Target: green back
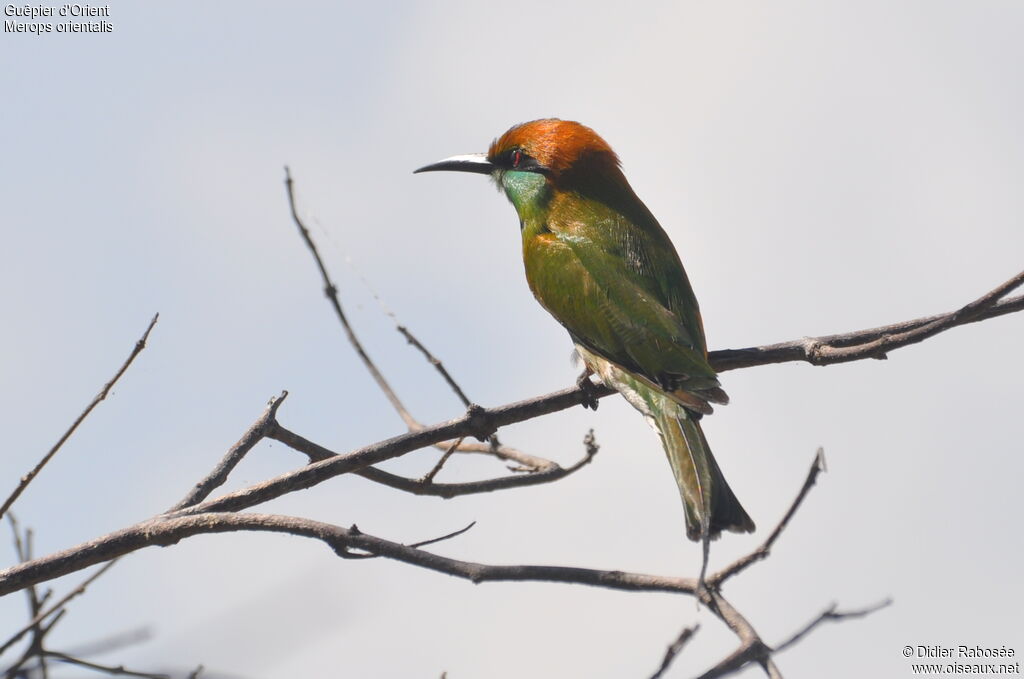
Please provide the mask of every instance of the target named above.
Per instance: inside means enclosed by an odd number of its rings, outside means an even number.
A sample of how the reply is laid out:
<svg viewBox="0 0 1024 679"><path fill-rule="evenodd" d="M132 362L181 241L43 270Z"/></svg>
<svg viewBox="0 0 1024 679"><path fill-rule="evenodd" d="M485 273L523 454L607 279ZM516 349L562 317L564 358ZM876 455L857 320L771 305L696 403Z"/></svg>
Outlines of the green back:
<svg viewBox="0 0 1024 679"><path fill-rule="evenodd" d="M536 297L569 331L575 340L602 356L665 387L697 389L717 386L713 370L706 360L706 346L698 305L682 264L667 235L615 167L615 173L593 173L555 186L541 174L510 171L499 179L519 213L523 230L524 259L528 281Z"/></svg>

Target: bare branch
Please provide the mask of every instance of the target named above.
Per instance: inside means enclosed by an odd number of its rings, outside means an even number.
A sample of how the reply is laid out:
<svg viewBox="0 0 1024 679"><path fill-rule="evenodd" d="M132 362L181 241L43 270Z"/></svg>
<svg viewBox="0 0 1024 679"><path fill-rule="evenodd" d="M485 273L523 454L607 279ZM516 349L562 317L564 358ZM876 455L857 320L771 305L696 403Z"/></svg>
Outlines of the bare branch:
<svg viewBox="0 0 1024 679"><path fill-rule="evenodd" d="M698 624L691 627L685 627L678 636L676 640L667 648L665 655L659 668L651 677L651 679L660 679L670 666L676 657L699 629L700 625Z"/></svg>
<svg viewBox="0 0 1024 679"><path fill-rule="evenodd" d="M59 652L47 651L46 656L65 663L74 665L115 676L122 676L139 677L145 679L170 679L169 675L128 670L123 666L115 666L105 665L85 660L74 656Z"/></svg>
<svg viewBox="0 0 1024 679"><path fill-rule="evenodd" d="M460 437L453 442L445 451L442 456L435 465L420 481L422 484L429 485L433 483L433 480L454 452L463 441L465 437Z"/></svg>
<svg viewBox="0 0 1024 679"><path fill-rule="evenodd" d="M540 399L532 399L490 409L471 407L463 417L384 440L345 454L339 455L281 427L275 420L268 425L267 437L276 439L309 456L316 455L320 461L241 490L180 510L180 512L196 513L214 511L238 511L291 492L311 487L338 475L360 471L370 466L443 441L470 435L485 439L499 427L567 408L574 404L576 388L550 394ZM585 459L573 467L573 471L586 463Z"/></svg>
<svg viewBox="0 0 1024 679"><path fill-rule="evenodd" d="M819 625L826 621L838 621L863 617L888 606L892 603L892 599L887 598L873 605L860 609L845 611L836 611L837 604L833 603L815 618L785 641L775 647L773 653L780 653L797 643Z"/></svg>
<svg viewBox="0 0 1024 679"><path fill-rule="evenodd" d="M291 215L304 241L315 260L323 280L325 293L331 302L351 344L381 389L410 429L416 429L418 423L400 401L394 391L366 353L341 308L336 285L330 279L319 251L308 230L298 215L295 201L293 181L286 166L286 185ZM407 327L398 322L393 313L387 313L395 322L396 330L404 336L408 343L420 351L428 362L434 367L460 400L464 407L469 407L471 402L440 360L433 355L412 333Z"/></svg>
<svg viewBox="0 0 1024 679"><path fill-rule="evenodd" d="M1024 284L1024 271L970 303L952 312L854 332L809 338L765 346L709 352L709 361L718 372L740 368L777 363L800 361L822 366L871 358L884 359L889 351L919 342L951 328L1022 310L1024 306L1024 295L1003 299L1011 291Z"/></svg>
<svg viewBox="0 0 1024 679"><path fill-rule="evenodd" d="M592 429L584 440L586 455L567 469L551 461L531 456L511 448L499 446L495 455L501 458L512 459L523 464L536 464L537 468L531 468L529 474L520 474L464 483L440 483L400 476L374 467L366 467L352 472L371 481L413 494L449 498L462 495L476 494L553 482L576 472L591 461L600 447L594 442ZM323 461L338 457L338 455L277 424L272 430L273 438L304 454L312 461ZM464 442L455 447L459 452L481 452L489 449L487 444ZM448 443L448 449L454 444Z"/></svg>
<svg viewBox="0 0 1024 679"><path fill-rule="evenodd" d="M308 455L311 450L327 451L319 458L323 461L279 478L286 485L299 484L289 490L307 487L335 475L363 468L426 446L433 445L468 435L484 440L499 427L524 421L579 405L588 397L580 387L571 387L556 392L490 409L471 407L463 417L419 429L328 460L335 453L295 435L289 440L287 430L274 422L266 434ZM712 352L711 358L719 370L806 359L790 356L780 358L766 352L759 359L746 361L741 365L719 365L715 358L727 352ZM612 389L596 384L596 396L601 397L614 393ZM879 329L848 334L851 337L877 336ZM225 510L227 506L211 506L204 509ZM908 323L919 323L930 319L919 319ZM987 312L978 312L978 318ZM460 448L468 446L465 441ZM829 338L818 338L823 341Z"/></svg>
<svg viewBox="0 0 1024 679"><path fill-rule="evenodd" d="M175 514L166 514L52 555L0 572L0 595L153 545L166 546L197 534L239 531L257 531L285 533L324 541L340 558L384 557L479 583L490 581L541 581L571 583L628 591L654 591L678 593L696 596L739 637L741 644L735 651L702 675L703 679L726 676L753 662L759 663L770 677L782 677L772 659L773 650L765 644L750 624L720 593L719 583L764 556L743 559L709 579L707 586L699 588L696 579L558 566L491 565L453 559L420 549L423 545L459 535L471 526L440 538L411 545L404 545L363 533L357 527L345 528L304 518L274 515L208 512L198 513L208 502ZM821 468L820 450L816 462L796 501L772 535L756 552L765 554L800 504ZM865 615L872 610L839 614L833 607L778 648L783 650L795 643L823 620ZM676 651L667 660L666 669L686 640L681 634ZM588 450L597 450L590 440Z"/></svg>
<svg viewBox="0 0 1024 679"><path fill-rule="evenodd" d="M500 443L497 435L492 435L486 442L472 441L464 441L456 447L455 453L478 454L494 457L499 460L518 463L515 467L509 467L510 470L518 472L535 473L550 470L558 467L557 463L548 459L532 455L512 447ZM439 447L445 444L438 444Z"/></svg>
<svg viewBox="0 0 1024 679"><path fill-rule="evenodd" d="M0 571L0 596L150 546L167 546L194 535L225 532L254 531L285 533L321 540L339 554L354 549L469 580L475 583L494 581L542 581L571 583L629 591L655 591L694 594L696 579L571 567L531 565L491 565L457 560L339 526L298 517L258 514L210 513L163 515L38 559Z"/></svg>
<svg viewBox="0 0 1024 679"><path fill-rule="evenodd" d="M819 447L802 487L786 513L765 541L754 551L740 558L728 566L717 572L708 578L708 584L712 587L720 587L724 581L742 571L754 563L767 558L773 545L796 512L815 483L819 474L826 469L823 449Z"/></svg>
<svg viewBox="0 0 1024 679"><path fill-rule="evenodd" d="M970 305L946 314L921 318L885 326L841 334L802 339L771 345L732 350L718 350L709 352L709 361L718 372L770 364L801 361L821 365L871 358L870 351L878 352L878 346L872 345L869 352L855 357L848 355L841 360L823 360L813 348L827 346L846 348L867 345L887 336L898 336L944 319L952 319L959 314L955 323L942 327L939 331L1019 311L1024 310L1024 294L980 307ZM579 405L592 396L577 386L517 403L513 405L537 407L535 417ZM1017 285L1023 273L977 300L989 300L992 293L1009 292L1008 286ZM614 390L602 385L594 385L592 397L601 398L613 394ZM903 341L897 346L890 340L885 341L885 352L922 340L912 336L910 341ZM963 316L964 309L970 312Z"/></svg>
<svg viewBox="0 0 1024 679"><path fill-rule="evenodd" d="M234 468L254 446L267 436L267 432L276 422L276 412L288 395L288 391L283 391L280 396L270 399L267 407L261 416L250 427L238 442L230 448L219 463L203 480L196 484L189 494L168 511L180 510L198 503L207 498L214 489L225 483L230 473Z"/></svg>
<svg viewBox="0 0 1024 679"><path fill-rule="evenodd" d="M0 646L0 656L5 652L38 624L50 616L63 610L70 601L85 592L88 586L111 568L118 561L115 559L105 564L62 598L46 609L41 611L25 626L14 634Z"/></svg>
<svg viewBox="0 0 1024 679"><path fill-rule="evenodd" d="M38 639L34 639L26 648L20 658L4 670L4 679L13 679L17 677L23 676L22 667L34 657L39 657L41 653L45 652L43 648L43 640L61 619L67 610L63 610L41 629ZM40 657L40 669L46 666Z"/></svg>
<svg viewBox="0 0 1024 679"><path fill-rule="evenodd" d="M740 638L741 644L736 650L705 673L700 675L700 679L713 679L731 674L752 662L759 662L769 677L781 676L770 657L770 649L766 646L752 626L721 594L716 587L706 586L700 590L701 601Z"/></svg>
<svg viewBox="0 0 1024 679"><path fill-rule="evenodd" d="M841 612L835 610L836 604L832 605L784 642L773 648L768 647L750 626L721 595L717 589L709 592L708 606L716 611L720 618L741 638L741 645L716 665L698 677L701 679L714 679L731 675L751 663L759 663L770 678L782 677L773 660L773 656L789 648L801 640L815 628L824 621L835 621L863 617L889 605L892 601L888 599L863 609Z"/></svg>
<svg viewBox="0 0 1024 679"><path fill-rule="evenodd" d="M264 412L235 445L231 447L219 463L203 480L196 484L190 493L169 511L175 511L196 504L204 499L217 487L223 484L232 470L255 445L266 436L266 430L275 420L276 412L287 396L286 391L279 396L271 399ZM29 623L15 633L0 646L0 655L11 647L48 617L62 610L71 600L85 592L86 588L116 564L119 559L113 559L105 564L88 578L57 602L45 610L36 611ZM145 335L139 343L144 345ZM152 323L146 334L152 329Z"/></svg>
<svg viewBox="0 0 1024 679"><path fill-rule="evenodd" d="M820 450L801 490L784 517L760 547L712 576L698 590L697 580L582 568L520 565L489 565L451 559L420 549L424 545L459 535L462 531L414 545L404 545L337 526L294 517L233 513L349 472L410 492L450 496L553 481L583 467L598 450L591 433L585 441L587 455L569 469L496 443L476 444L464 438L489 439L499 427L545 415L612 393L604 386L585 391L578 387L491 409L470 404L462 418L424 427L408 413L356 338L338 301L337 291L296 209L290 175L287 184L292 215L321 272L327 294L354 348L411 431L341 455L287 430L276 421L277 410L287 393L272 401L265 412L201 482L168 513L58 553L23 563L0 573L0 595L108 560L103 572L121 555L152 545L168 545L196 534L242 530L287 533L322 540L342 557L381 556L477 582L505 580L563 582L634 591L662 591L695 595L740 638L740 647L702 676L723 677L754 661L771 677L780 676L771 654L794 645L823 621L864 615L880 607L844 613L828 609L773 651L719 591L723 582L766 557L824 468ZM820 365L870 358L884 358L887 351L921 341L956 326L1024 308L1023 297L1002 299L1024 282L1024 272L984 296L950 314L852 333L729 352L713 352L710 358L719 370L798 360ZM208 500L244 456L263 438L277 439L310 458L311 464L250 487ZM486 454L518 463L524 474L461 484L435 484L432 479L454 452ZM446 446L442 460L422 479L409 479L384 472L371 466L427 446ZM5 503L4 512L90 411L106 394L145 344L152 322L127 362L64 437ZM6 647L32 630L41 638L64 612L65 601L44 611L40 600L33 605L33 622ZM420 349L464 402L470 403L439 362L406 329L399 327L408 340ZM693 632L685 630L667 654L659 675L666 670ZM44 652L39 641L38 655L76 662L74 656ZM133 676L157 676L108 667ZM42 629L41 624L54 612L58 616Z"/></svg>
<svg viewBox="0 0 1024 679"><path fill-rule="evenodd" d="M49 674L44 652L43 640L49 628L44 629L38 617L44 601L51 595L53 591L48 591L41 599L35 584L25 588L29 609L30 623L27 630L32 632L31 640L20 662L26 662L33 657L37 658L39 671L42 679L48 679ZM33 554L33 535L31 529L26 528L23 536L14 514L7 515L13 535L15 550L20 563L25 563L32 560Z"/></svg>
<svg viewBox="0 0 1024 679"><path fill-rule="evenodd" d="M426 483L420 479L413 479L393 474L371 466L354 473L374 482L399 490L421 496L434 496L448 499L459 496L487 493L555 482L573 473L589 462L591 458L585 457L570 467L564 468L558 465L541 472L509 476L459 483Z"/></svg>
<svg viewBox="0 0 1024 679"><path fill-rule="evenodd" d="M348 340L379 387L399 415L410 429L418 424L403 404L365 350L348 321L340 303L337 287L330 278L323 261L310 235L309 231L299 216L296 207L293 182L289 169L285 167L286 177L285 181L291 215L319 270L324 286L324 291L345 331Z"/></svg>
<svg viewBox="0 0 1024 679"><path fill-rule="evenodd" d="M308 230L298 215L294 194L294 186L289 171L286 166L286 186L291 214L307 247L310 251L319 269L326 293L332 304L350 342L375 380L410 431L418 431L425 428L404 406L393 389L366 353L341 308L336 285L331 281L320 253ZM439 359L430 352L413 334L408 328L400 323L393 312L384 309L385 313L394 321L396 329L411 345L415 347L438 372L466 408L471 410L475 407ZM508 458L521 452L495 445L485 450L472 449L472 452L482 452L502 458ZM388 486L405 488L409 485L383 472L376 474L377 479L388 479ZM457 452L469 452L470 448L465 442L456 447ZM552 461L542 460L542 465L545 469L555 466ZM379 297L371 291L374 297L380 303ZM479 489L471 492L485 492ZM373 470L367 476L374 475Z"/></svg>
<svg viewBox="0 0 1024 679"><path fill-rule="evenodd" d="M476 520L466 526L458 530L442 536L410 544L409 547L418 548L428 545L437 543L451 539L467 532L476 525ZM378 554L366 553L345 553L342 557L351 559L364 558L377 558ZM359 532L357 526L353 525L349 530L356 533Z"/></svg>
<svg viewBox="0 0 1024 679"><path fill-rule="evenodd" d="M400 324L396 324L396 328L406 339L409 343L420 351L428 362L434 367L460 400L464 407L469 407L472 403L444 366L442 362L437 358L411 333L406 326Z"/></svg>
<svg viewBox="0 0 1024 679"><path fill-rule="evenodd" d="M0 518L4 515L27 487L43 468L54 456L99 403L106 399L110 391L119 379L125 373L136 357L145 348L148 337L159 318L159 314L155 314L142 336L136 343L131 353L119 369L49 451L43 457L32 470L22 477L18 485L0 507Z"/></svg>

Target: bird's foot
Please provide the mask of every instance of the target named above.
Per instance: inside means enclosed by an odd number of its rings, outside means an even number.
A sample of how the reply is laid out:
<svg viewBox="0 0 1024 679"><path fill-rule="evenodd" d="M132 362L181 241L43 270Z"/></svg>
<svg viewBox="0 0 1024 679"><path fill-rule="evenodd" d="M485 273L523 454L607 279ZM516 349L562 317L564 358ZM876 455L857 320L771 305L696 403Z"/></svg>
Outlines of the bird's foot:
<svg viewBox="0 0 1024 679"><path fill-rule="evenodd" d="M597 396L597 387L590 378L593 373L588 367L583 372L577 379L577 386L583 391L584 397L581 404L583 407L596 411L599 404Z"/></svg>

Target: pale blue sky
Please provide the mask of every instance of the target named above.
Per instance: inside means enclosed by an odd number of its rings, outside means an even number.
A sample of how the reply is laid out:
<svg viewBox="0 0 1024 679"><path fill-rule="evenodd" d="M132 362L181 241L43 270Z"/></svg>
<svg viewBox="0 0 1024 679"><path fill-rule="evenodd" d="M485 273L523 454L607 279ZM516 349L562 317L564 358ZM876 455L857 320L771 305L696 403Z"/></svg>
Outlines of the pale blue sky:
<svg viewBox="0 0 1024 679"><path fill-rule="evenodd" d="M7 442L0 469L11 484L46 450L119 364L154 312L162 313L149 347L115 391L15 507L37 529L37 552L59 549L161 511L180 498L282 388L292 393L280 416L288 427L340 452L402 430L343 339L286 210L282 167L291 165L300 201L360 334L419 419L429 422L456 416L460 405L394 330L360 279L365 279L483 405L495 405L564 387L575 379L566 335L533 301L522 278L515 213L486 180L471 176L412 176L412 169L451 154L479 151L515 122L547 116L577 119L595 128L617 149L631 183L674 239L699 296L712 348L729 348L862 328L953 309L1024 269L1023 7L1017 2L639 3L627 8L580 3L112 3L110 34L0 35L0 189L2 193L0 415ZM891 595L895 605L867 619L823 628L777 660L787 677L911 676L905 644L1007 644L1022 654L1021 437L1023 315L958 329L880 361L825 368L785 364L723 374L732 403L706 422L707 435L733 487L762 529L753 537L726 536L712 551L718 565L754 547L793 499L817 446L824 445L830 467L770 559L730 585L728 595L770 644L780 641L831 602L857 608ZM145 669L196 664L254 679L305 676L594 677L648 676L683 624L703 625L669 676L693 677L736 645L733 636L689 599L537 584L472 585L391 562L341 562L322 546L282 536L203 537L130 557L78 602L53 638L67 646L141 625L153 626L155 639L106 659ZM405 542L479 524L437 552L494 563L533 562L694 574L699 550L683 539L682 509L656 438L629 406L606 398L597 414L578 409L504 432L506 442L568 463L580 455L582 433L594 426L602 449L594 465L555 485L448 501L409 497L349 477L277 502L269 509L312 516ZM281 445L263 445L238 470L233 487L284 471L301 461ZM0 600L0 629L22 624L24 600ZM436 456L420 452L389 466L420 475ZM443 472L454 481L497 468L468 462Z"/></svg>

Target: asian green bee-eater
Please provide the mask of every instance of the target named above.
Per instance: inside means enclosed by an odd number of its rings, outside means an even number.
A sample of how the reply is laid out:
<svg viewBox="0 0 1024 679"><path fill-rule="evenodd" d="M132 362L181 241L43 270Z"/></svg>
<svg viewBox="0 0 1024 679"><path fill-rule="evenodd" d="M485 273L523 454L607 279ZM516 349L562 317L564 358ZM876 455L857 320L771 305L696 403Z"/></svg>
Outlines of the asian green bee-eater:
<svg viewBox="0 0 1024 679"><path fill-rule="evenodd" d="M705 544L705 566L707 542L722 531L751 532L755 527L728 485L711 452L699 422L702 415L712 412L711 404L729 401L708 361L704 332L697 302L678 255L666 233L631 188L611 147L590 128L569 120L543 119L514 126L491 144L487 154L455 156L424 167L415 172L447 170L489 174L512 202L519 216L527 281L536 298L568 331L588 371L622 394L644 416L661 438L683 500L688 537Z"/></svg>

